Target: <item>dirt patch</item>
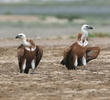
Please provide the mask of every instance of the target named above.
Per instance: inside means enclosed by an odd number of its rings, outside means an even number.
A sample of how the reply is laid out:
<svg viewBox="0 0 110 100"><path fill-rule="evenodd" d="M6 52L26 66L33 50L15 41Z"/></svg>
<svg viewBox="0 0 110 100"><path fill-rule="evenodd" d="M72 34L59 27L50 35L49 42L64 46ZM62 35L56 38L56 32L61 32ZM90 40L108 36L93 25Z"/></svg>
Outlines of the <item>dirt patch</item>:
<svg viewBox="0 0 110 100"><path fill-rule="evenodd" d="M16 54L16 48L17 48L15 40L6 40L6 41L0 40L1 44L3 41L5 46L1 45L0 46L0 100L37 100L74 100L94 100L110 100L110 65L109 57L110 58L109 46L110 40L105 38L105 39L95 39L91 39L90 46L93 42L94 44L95 45L93 46L98 45L102 48L102 50L98 58L88 63L88 70L81 70L80 67L78 71L71 70L67 70L65 66L60 65L60 61L61 61L64 49L73 43L74 40L35 40L38 45L39 43L42 47L43 45L44 53L43 58L41 62L36 70L37 74L31 75L33 74L27 74L29 75L19 73L18 64ZM11 45L7 44L5 44L7 41L12 43ZM105 44L103 41L105 40Z"/></svg>

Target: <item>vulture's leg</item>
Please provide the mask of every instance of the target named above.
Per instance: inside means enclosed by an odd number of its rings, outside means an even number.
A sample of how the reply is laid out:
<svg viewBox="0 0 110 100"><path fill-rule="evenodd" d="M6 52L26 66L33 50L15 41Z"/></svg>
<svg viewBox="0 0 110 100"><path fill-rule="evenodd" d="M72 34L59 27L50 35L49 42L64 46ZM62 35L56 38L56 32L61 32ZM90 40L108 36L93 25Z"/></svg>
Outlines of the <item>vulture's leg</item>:
<svg viewBox="0 0 110 100"><path fill-rule="evenodd" d="M23 61L22 65L23 73L25 71L26 67L26 59L21 60Z"/></svg>
<svg viewBox="0 0 110 100"><path fill-rule="evenodd" d="M86 56L85 54L82 58L82 62L85 70L87 67Z"/></svg>
<svg viewBox="0 0 110 100"><path fill-rule="evenodd" d="M31 66L31 62L27 60L26 63L26 67L24 71L24 73L28 74L29 72L29 70Z"/></svg>
<svg viewBox="0 0 110 100"><path fill-rule="evenodd" d="M35 59L33 59L31 63L32 69L32 73L30 74L35 74Z"/></svg>
<svg viewBox="0 0 110 100"><path fill-rule="evenodd" d="M94 59L96 59L100 52L100 48L98 47L88 47L86 51L86 57L87 55L86 60L88 62Z"/></svg>
<svg viewBox="0 0 110 100"><path fill-rule="evenodd" d="M26 69L25 68L24 73L28 74L29 72L29 68L27 66Z"/></svg>
<svg viewBox="0 0 110 100"><path fill-rule="evenodd" d="M74 55L73 60L74 65L74 69L76 69L78 64L78 60L76 55Z"/></svg>

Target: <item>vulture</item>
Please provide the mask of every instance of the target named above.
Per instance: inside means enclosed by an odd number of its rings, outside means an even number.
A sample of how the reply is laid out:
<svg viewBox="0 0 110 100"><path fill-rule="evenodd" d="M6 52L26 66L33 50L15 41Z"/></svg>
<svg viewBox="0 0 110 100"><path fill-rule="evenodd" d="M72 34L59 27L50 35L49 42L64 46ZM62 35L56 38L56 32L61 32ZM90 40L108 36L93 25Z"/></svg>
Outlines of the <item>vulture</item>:
<svg viewBox="0 0 110 100"><path fill-rule="evenodd" d="M88 47L88 31L89 29L93 29L93 27L89 25L86 25L86 24L82 26L81 29L82 33L79 33L77 37L77 41L70 46L70 47L65 50L64 51L64 56L62 62L61 60L61 64L66 66L68 70L69 69L77 69L77 66L84 66L84 68L85 68L88 62L96 58L98 57L96 56L98 56L100 52L100 48L98 47Z"/></svg>
<svg viewBox="0 0 110 100"><path fill-rule="evenodd" d="M29 69L32 69L32 74L36 73L35 72L35 70L39 63L42 57L43 53L43 49L39 46L35 45L34 41L26 38L26 35L22 33L19 34L15 37L18 38L22 40L22 44L18 47L17 51L18 61L20 73L24 73L28 74L29 73Z"/></svg>

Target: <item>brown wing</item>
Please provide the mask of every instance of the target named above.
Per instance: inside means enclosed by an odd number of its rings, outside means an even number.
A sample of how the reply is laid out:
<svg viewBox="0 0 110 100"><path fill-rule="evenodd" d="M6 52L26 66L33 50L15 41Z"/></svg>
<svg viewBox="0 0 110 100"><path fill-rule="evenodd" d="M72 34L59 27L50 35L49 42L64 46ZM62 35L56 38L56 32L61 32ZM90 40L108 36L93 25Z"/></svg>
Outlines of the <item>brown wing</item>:
<svg viewBox="0 0 110 100"><path fill-rule="evenodd" d="M63 65L67 64L66 63L67 56L69 52L71 49L70 47L64 50L63 59L60 63Z"/></svg>
<svg viewBox="0 0 110 100"><path fill-rule="evenodd" d="M35 64L36 68L39 63L43 55L43 51L42 47L38 46L36 46L36 66Z"/></svg>
<svg viewBox="0 0 110 100"><path fill-rule="evenodd" d="M87 58L86 59L88 63L90 61L97 58L100 52L100 48L98 47L88 47L86 51Z"/></svg>
<svg viewBox="0 0 110 100"><path fill-rule="evenodd" d="M62 61L61 62L62 65L64 65L69 69L73 69L72 63L73 59L73 57L72 57L74 54L74 52L72 52L72 48L68 48L70 49L65 50L64 55L64 57ZM97 58L100 52L100 48L98 47L87 47L86 54L86 61L88 62L92 60ZM78 66L82 66L83 64L82 63L82 59L80 58L78 58Z"/></svg>
<svg viewBox="0 0 110 100"><path fill-rule="evenodd" d="M22 45L20 45L17 50L18 61L20 72L21 74L22 72L22 67L24 60L24 46Z"/></svg>
<svg viewBox="0 0 110 100"><path fill-rule="evenodd" d="M74 53L72 51L72 46L68 48L64 51L64 57L62 61L60 62L61 64L66 66L66 68L70 70L70 69L74 69L73 62L73 57Z"/></svg>

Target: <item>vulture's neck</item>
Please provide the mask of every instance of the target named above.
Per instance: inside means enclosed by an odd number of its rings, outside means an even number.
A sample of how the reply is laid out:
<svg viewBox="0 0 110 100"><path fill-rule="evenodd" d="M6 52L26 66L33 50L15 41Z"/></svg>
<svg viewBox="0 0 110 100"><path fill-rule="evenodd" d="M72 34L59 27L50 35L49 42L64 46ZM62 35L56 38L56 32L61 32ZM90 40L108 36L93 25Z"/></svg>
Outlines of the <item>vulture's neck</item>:
<svg viewBox="0 0 110 100"><path fill-rule="evenodd" d="M82 30L82 36L80 33L78 39L79 40L81 41L78 41L78 44L85 47L86 46L88 45L88 31L86 30Z"/></svg>
<svg viewBox="0 0 110 100"><path fill-rule="evenodd" d="M24 46L29 46L27 47L31 46L30 42L28 42L26 38L23 38L22 42Z"/></svg>
<svg viewBox="0 0 110 100"><path fill-rule="evenodd" d="M84 40L88 38L88 31L83 29L82 30L82 35L81 40Z"/></svg>

